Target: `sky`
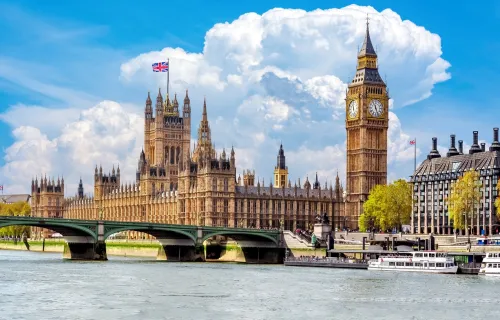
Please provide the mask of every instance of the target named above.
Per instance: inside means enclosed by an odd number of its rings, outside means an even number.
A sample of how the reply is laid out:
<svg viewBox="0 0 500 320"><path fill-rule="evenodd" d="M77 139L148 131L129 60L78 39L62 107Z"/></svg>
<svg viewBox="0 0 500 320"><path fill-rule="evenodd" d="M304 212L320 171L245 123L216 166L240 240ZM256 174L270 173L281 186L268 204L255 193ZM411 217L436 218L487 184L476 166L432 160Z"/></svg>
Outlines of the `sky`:
<svg viewBox="0 0 500 320"><path fill-rule="evenodd" d="M203 99L206 98L213 140L218 151L235 147L237 172L252 168L261 182L270 183L280 142L284 147L291 180L312 178L317 171L321 183L334 181L336 174L345 180L345 89L355 72L357 51L364 39L367 13L370 19L370 33L378 54L380 74L387 82L391 99L388 160L388 180L409 177L414 170L414 150L408 141L417 139L417 162L422 161L429 152L432 137L437 137L441 154L446 153L451 133L464 140L466 150L471 143L473 130L478 130L480 139L488 144L492 138L492 128L498 126L500 98L496 94L500 39L496 33L500 26L500 1L482 1L481 5L468 1L454 1L452 6L445 2L373 1L255 1L238 3L226 1L145 1L131 5L116 1L57 2L0 1L0 123L2 156L0 160L0 181L6 193L28 193L33 176L65 177L66 195L75 194L79 178L83 179L86 193L92 193L94 167L101 164L106 172L119 165L122 171L122 182L132 182L143 143L144 106L148 90L155 96L159 88L166 92L166 75L151 72L151 63L170 58L170 91L183 96L187 88L191 99L193 141L201 116Z"/></svg>

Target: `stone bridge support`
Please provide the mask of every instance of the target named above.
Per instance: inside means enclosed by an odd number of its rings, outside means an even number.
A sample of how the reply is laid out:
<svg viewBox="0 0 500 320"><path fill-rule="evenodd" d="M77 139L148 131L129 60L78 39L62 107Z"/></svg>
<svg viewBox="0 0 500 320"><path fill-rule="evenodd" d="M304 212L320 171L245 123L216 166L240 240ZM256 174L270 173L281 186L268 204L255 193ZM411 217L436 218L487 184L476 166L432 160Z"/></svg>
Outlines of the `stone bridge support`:
<svg viewBox="0 0 500 320"><path fill-rule="evenodd" d="M102 221L99 221L97 227L97 240L93 237L89 236L64 236L66 243L64 248L63 257L64 259L75 260L92 260L105 261L107 260L106 245L104 239L104 226Z"/></svg>
<svg viewBox="0 0 500 320"><path fill-rule="evenodd" d="M158 239L161 245L158 251L157 260L164 261L186 262L205 261L204 250L203 246L195 244L192 240L188 239Z"/></svg>

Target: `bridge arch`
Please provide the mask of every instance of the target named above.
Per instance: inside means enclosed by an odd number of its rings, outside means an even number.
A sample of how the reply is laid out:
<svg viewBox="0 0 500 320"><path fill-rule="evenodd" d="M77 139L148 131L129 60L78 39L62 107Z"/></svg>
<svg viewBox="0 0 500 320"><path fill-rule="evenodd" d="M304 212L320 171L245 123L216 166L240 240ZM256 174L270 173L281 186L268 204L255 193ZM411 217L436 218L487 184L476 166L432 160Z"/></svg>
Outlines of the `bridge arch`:
<svg viewBox="0 0 500 320"><path fill-rule="evenodd" d="M31 220L19 218L14 217L10 216L11 220L0 221L0 228L12 226L27 226L43 228L48 229L61 234L68 242L72 238L77 237L81 238L82 237L86 238L90 237L92 239L87 239L88 242L93 242L97 240L97 234L95 230L93 230L87 226L75 224L68 221L59 221Z"/></svg>
<svg viewBox="0 0 500 320"><path fill-rule="evenodd" d="M275 235L270 233L258 232L252 232L250 228L249 230L230 230L212 231L204 235L202 239L202 243L203 243L210 238L218 235L231 237L232 236L238 238L245 238L253 240L258 239L268 240L277 246L279 245L279 235Z"/></svg>
<svg viewBox="0 0 500 320"><path fill-rule="evenodd" d="M142 232L154 236L159 242L162 238L171 237L176 238L187 239L191 240L193 245L197 244L196 243L196 236L189 232L184 230L180 230L175 228L164 227L142 226L119 226L113 227L107 226L105 230L104 236L104 240L108 239L111 235L117 233L125 231L133 231Z"/></svg>

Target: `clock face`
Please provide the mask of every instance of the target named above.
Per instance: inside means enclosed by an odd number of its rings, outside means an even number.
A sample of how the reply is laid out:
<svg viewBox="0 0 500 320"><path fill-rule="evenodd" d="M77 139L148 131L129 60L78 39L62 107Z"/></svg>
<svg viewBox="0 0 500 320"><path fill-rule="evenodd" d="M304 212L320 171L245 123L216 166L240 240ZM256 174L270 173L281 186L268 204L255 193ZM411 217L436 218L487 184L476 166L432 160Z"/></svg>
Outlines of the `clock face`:
<svg viewBox="0 0 500 320"><path fill-rule="evenodd" d="M350 118L355 118L357 116L358 112L358 104L356 100L352 100L349 105L348 112Z"/></svg>
<svg viewBox="0 0 500 320"><path fill-rule="evenodd" d="M383 107L382 103L378 100L376 99L372 99L369 105L369 111L372 116L377 117L381 116L383 112Z"/></svg>

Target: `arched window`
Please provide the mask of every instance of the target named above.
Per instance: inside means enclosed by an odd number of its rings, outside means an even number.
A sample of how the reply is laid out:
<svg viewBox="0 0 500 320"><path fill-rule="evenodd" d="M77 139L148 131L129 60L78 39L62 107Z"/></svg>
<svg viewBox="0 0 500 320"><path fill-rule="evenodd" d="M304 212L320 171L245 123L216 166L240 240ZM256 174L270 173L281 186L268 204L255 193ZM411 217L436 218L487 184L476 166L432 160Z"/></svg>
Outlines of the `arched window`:
<svg viewBox="0 0 500 320"><path fill-rule="evenodd" d="M228 192L228 180L226 177L224 180L224 192Z"/></svg>
<svg viewBox="0 0 500 320"><path fill-rule="evenodd" d="M177 147L176 152L176 163L177 165L180 161L180 147Z"/></svg>
<svg viewBox="0 0 500 320"><path fill-rule="evenodd" d="M217 179L215 178L213 178L213 182L211 183L213 183L212 187L213 191L217 191Z"/></svg>
<svg viewBox="0 0 500 320"><path fill-rule="evenodd" d="M165 156L164 154L165 163L168 163L169 159L169 146L166 146L165 149Z"/></svg>
<svg viewBox="0 0 500 320"><path fill-rule="evenodd" d="M170 163L173 164L174 164L175 156L175 147L172 146L170 149Z"/></svg>

